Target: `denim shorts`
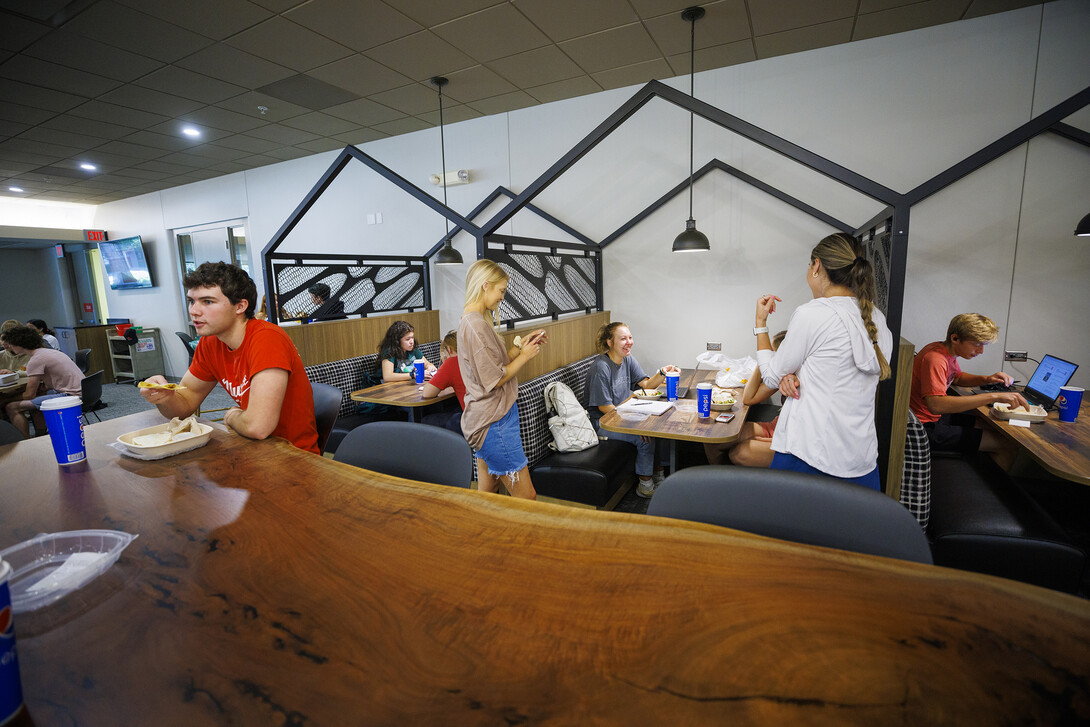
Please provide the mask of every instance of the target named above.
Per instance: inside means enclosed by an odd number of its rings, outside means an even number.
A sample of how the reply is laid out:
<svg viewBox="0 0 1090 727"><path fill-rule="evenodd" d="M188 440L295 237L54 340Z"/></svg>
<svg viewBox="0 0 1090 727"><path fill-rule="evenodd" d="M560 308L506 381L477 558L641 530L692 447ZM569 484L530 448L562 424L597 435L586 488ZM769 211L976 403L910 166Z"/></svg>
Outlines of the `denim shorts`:
<svg viewBox="0 0 1090 727"><path fill-rule="evenodd" d="M507 476L518 472L529 464L523 449L520 433L518 409L517 405L512 405L507 413L499 420L490 425L481 449L475 452L475 456L483 460L492 476Z"/></svg>
<svg viewBox="0 0 1090 727"><path fill-rule="evenodd" d="M70 395L57 392L54 390L49 390L46 394L36 397L31 400L34 406L40 409L42 403L49 399L64 397Z"/></svg>
<svg viewBox="0 0 1090 727"><path fill-rule="evenodd" d="M770 469L786 470L821 475L834 478L881 492L882 491L879 473L877 466L870 472L864 475L850 478L840 478L823 472L813 467L797 456L786 453L775 452Z"/></svg>

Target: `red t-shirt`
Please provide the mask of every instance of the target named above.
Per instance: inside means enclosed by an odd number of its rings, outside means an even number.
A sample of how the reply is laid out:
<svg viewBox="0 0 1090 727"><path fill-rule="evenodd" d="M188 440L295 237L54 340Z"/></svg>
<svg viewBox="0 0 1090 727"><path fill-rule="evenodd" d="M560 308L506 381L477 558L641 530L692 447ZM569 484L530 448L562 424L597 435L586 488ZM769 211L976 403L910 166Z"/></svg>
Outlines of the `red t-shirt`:
<svg viewBox="0 0 1090 727"><path fill-rule="evenodd" d="M955 357L947 352L943 342L933 342L924 347L915 357L913 364L910 399L910 408L922 423L937 422L941 416L930 411L925 401L925 396L943 396L962 372Z"/></svg>
<svg viewBox="0 0 1090 727"><path fill-rule="evenodd" d="M221 384L242 409L247 409L251 378L264 369L277 368L288 371L289 378L277 425L271 434L286 439L300 449L319 453L312 389L299 355L291 339L277 325L251 318L247 323L244 339L240 347L233 351L215 336L201 336L188 371L201 381L215 381Z"/></svg>
<svg viewBox="0 0 1090 727"><path fill-rule="evenodd" d="M449 387L453 387L460 406L464 410L465 406L464 399L466 391L460 370L458 357L455 355L448 358L441 364L434 375L430 378L430 383L441 391Z"/></svg>

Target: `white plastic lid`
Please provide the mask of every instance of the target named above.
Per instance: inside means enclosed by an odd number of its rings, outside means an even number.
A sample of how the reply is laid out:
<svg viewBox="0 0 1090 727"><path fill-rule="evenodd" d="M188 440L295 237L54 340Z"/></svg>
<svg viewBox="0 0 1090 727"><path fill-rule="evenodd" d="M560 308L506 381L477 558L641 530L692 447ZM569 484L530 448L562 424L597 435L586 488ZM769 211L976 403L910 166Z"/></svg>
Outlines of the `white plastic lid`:
<svg viewBox="0 0 1090 727"><path fill-rule="evenodd" d="M56 397L45 401L40 405L39 410L52 410L63 409L75 406L82 406L82 401L79 397L71 396L66 396L62 397Z"/></svg>
<svg viewBox="0 0 1090 727"><path fill-rule="evenodd" d="M7 581L11 574L12 570L12 566L6 561L0 559L0 585Z"/></svg>
<svg viewBox="0 0 1090 727"><path fill-rule="evenodd" d="M697 384L697 388L700 389L711 389L713 384L705 382L704 382Z"/></svg>

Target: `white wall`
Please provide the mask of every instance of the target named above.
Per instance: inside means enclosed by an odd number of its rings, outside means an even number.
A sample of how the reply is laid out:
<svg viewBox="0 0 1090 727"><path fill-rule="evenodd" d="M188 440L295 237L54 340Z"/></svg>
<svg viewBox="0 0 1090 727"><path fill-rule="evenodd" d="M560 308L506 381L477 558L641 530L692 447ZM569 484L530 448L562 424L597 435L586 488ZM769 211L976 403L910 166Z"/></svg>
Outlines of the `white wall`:
<svg viewBox="0 0 1090 727"><path fill-rule="evenodd" d="M1090 2L1061 0L1041 6L702 73L696 77L696 96L899 192L908 191L1090 83ZM919 346L942 336L953 314L974 309L996 319L1003 337L969 368L992 371L1002 367L1002 345L1071 358L1084 364L1076 380L1090 381L1090 342L1076 333L1089 307L1083 284L1089 247L1070 236L1090 197L1090 152L1082 146L1044 135L912 209L903 334ZM785 325L790 311L810 296L802 278L811 246L830 229L727 175L713 174L695 187L694 216L714 247L708 255L673 255L668 248L688 217L688 199L680 196L605 250L605 305L633 327L644 368L670 362L689 365L707 341L721 341L727 353L750 353L753 301L762 293L775 292L786 300L772 326ZM333 151L100 207L95 222L113 235L140 234L155 245L156 289L111 295L110 313L166 328L183 324L176 255L167 229L247 216L250 242L257 256L336 156ZM688 114L656 99L536 199L534 203L593 238L603 238L688 174ZM450 206L465 215L499 184L520 192L634 93L631 87L453 124L446 131L448 169L471 168L474 183L449 189ZM282 250L423 254L442 236L443 219L354 161L295 230ZM880 209L877 203L699 119L695 132L696 167L716 156L851 224L862 224ZM439 198L442 191L425 180L438 169L438 130L431 129L362 145L361 149ZM460 311L465 268L434 269L434 298L444 330L455 326ZM568 239L528 212L522 212L499 231ZM468 263L474 256L474 241L462 234L454 242ZM1090 111L1068 121L1090 129ZM382 213L383 225L366 225L368 214ZM670 81L687 91L687 78Z"/></svg>
<svg viewBox="0 0 1090 727"><path fill-rule="evenodd" d="M58 260L53 247L43 248L16 248L0 249L0 321L14 319L24 323L31 318L43 319L52 328L74 325L74 317L67 298L60 294L69 288L66 271L63 285L59 263L68 264L63 260Z"/></svg>

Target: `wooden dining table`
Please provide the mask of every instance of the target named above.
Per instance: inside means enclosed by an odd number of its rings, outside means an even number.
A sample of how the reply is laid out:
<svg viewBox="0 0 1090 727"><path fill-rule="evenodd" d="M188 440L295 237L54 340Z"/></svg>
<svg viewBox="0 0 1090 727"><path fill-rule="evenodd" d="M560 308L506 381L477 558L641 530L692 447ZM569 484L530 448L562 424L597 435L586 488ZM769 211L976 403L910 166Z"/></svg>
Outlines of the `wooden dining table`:
<svg viewBox="0 0 1090 727"><path fill-rule="evenodd" d="M28 718L35 725L299 725L390 724L526 725L827 724L1072 724L1090 721L1090 602L996 577L779 541L708 525L623 513L593 511L409 481L334 462L274 439L253 442L217 425L207 446L160 461L132 460L109 446L119 434L163 421L153 410L85 427L88 459L70 467L56 466L46 437L0 447L0 549L49 532L105 527L139 535L107 572L59 601L13 618Z"/></svg>
<svg viewBox="0 0 1090 727"><path fill-rule="evenodd" d="M978 418L986 429L997 432L1002 438L1014 444L1048 472L1062 479L1085 485L1090 485L1090 413L1085 412L1073 422L1060 422L1057 410L1050 411L1044 421L1032 423L1027 427L1014 425L1007 421L995 417L990 406L980 406L976 411Z"/></svg>
<svg viewBox="0 0 1090 727"><path fill-rule="evenodd" d="M682 369L680 381L690 382L685 397L678 400L674 407L659 415L644 415L635 411L621 411L616 409L602 416L599 422L600 428L614 432L666 439L670 441L670 472L677 472L677 441L690 441L705 444L729 443L738 439L749 408L741 402L743 387L734 387L735 403L730 412L735 415L730 422L723 423L715 421L716 416L724 412L713 410L708 418L699 417L696 408L696 385L700 383L714 383L718 370Z"/></svg>
<svg viewBox="0 0 1090 727"><path fill-rule="evenodd" d="M363 389L351 392L350 397L354 401L372 403L405 408L408 412L412 421L420 422L422 417L422 408L445 400L455 395L454 389L450 387L442 391L434 398L423 398L423 384L416 384L412 379L402 381L386 382Z"/></svg>

